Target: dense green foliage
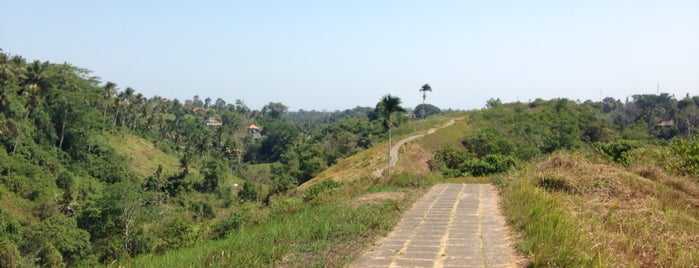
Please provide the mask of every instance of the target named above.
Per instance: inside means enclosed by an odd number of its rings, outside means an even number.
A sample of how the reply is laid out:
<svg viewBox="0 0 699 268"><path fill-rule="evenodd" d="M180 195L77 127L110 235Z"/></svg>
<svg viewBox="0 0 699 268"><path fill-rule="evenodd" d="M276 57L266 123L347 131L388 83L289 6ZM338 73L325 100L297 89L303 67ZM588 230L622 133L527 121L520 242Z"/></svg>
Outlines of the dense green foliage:
<svg viewBox="0 0 699 268"><path fill-rule="evenodd" d="M332 112L300 111L291 113L283 103L271 102L258 111L249 109L241 99L229 104L225 100L197 97L180 102L157 96L147 98L130 87L122 88L112 82L103 82L88 71L71 65L36 61L28 62L22 57L0 51L0 214L0 225L7 230L0 233L0 254L2 262L22 266L93 265L143 254L156 253L190 245L214 237L223 237L254 218L246 217L247 201L260 207L267 206L272 195L283 195L340 160L387 138L378 109L358 107L350 110ZM38 235L50 231L60 231L62 236ZM394 123L404 123L404 117L400 115ZM248 129L254 123L260 129Z"/></svg>
<svg viewBox="0 0 699 268"><path fill-rule="evenodd" d="M445 177L457 177L466 175L481 176L506 171L519 161L526 161L534 157L560 150L570 150L583 147L592 146L599 153L626 167L634 157L633 150L641 145L641 141L662 144L669 139L673 139L673 149L676 155L689 156L675 162L667 167L691 175L696 169L698 161L692 159L690 155L696 155L696 151L687 140L693 138L694 126L699 123L699 111L696 104L699 98L687 96L679 102L667 94L659 95L634 95L634 102L623 103L607 98L600 102L588 101L582 104L563 99L557 99L546 101L538 99L530 104L517 103L503 104L497 100L488 100L488 109L470 113L470 120L474 127L462 140L462 148L445 148L436 152L435 157L430 163L432 170L442 172Z"/></svg>
<svg viewBox="0 0 699 268"><path fill-rule="evenodd" d="M596 150L602 154L609 156L615 162L623 165L624 166L628 166L633 159L633 149L640 147L640 143L636 141L626 140L621 139L614 141L605 143L599 142L594 143L593 146Z"/></svg>
<svg viewBox="0 0 699 268"><path fill-rule="evenodd" d="M302 111L290 112L282 103L272 102L258 111L249 109L241 99L229 104L221 99L193 97L182 102L156 96L147 98L128 87L122 89L113 82L104 83L86 70L71 65L27 60L0 51L0 262L4 266L89 266L127 260L135 256L160 254L209 240L243 235L240 230L273 220L271 225L283 224L286 220L268 215L302 213L292 218L296 221L316 211L329 213L339 205L314 209L343 187L329 179L310 188L303 197L292 197L295 188L341 160L390 137L390 129L408 121L397 98L384 99L374 108L362 108L333 112ZM624 102L608 98L600 102L577 103L564 99L507 104L494 100L488 101L488 109L470 112L468 120L474 129L461 138L461 146L437 151L429 166L447 177L482 176L507 171L517 164L544 154L592 146L600 155L627 167L638 158L639 143L668 144L670 149L661 152L663 166L667 171L697 177L699 173L699 145L692 138L699 120L699 97L687 96L679 101L666 94L633 96L633 100ZM335 235L335 226L320 226L307 236L341 242L349 235L366 230L386 229L385 223L370 219L379 213L398 211L388 203L353 211L342 206L344 220L359 217L366 226L339 226ZM425 117L441 112L435 107L422 103L413 113ZM424 182L411 178L396 178L398 186L424 186ZM260 262L269 265L275 263L271 258ZM555 186L555 178L542 184ZM253 124L261 130L248 128Z"/></svg>

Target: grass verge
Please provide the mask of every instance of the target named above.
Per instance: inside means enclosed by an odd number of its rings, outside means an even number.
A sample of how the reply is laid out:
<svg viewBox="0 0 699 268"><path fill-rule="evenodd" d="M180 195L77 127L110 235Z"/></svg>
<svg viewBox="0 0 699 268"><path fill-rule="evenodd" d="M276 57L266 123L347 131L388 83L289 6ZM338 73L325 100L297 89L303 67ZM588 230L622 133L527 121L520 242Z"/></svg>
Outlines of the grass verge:
<svg viewBox="0 0 699 268"><path fill-rule="evenodd" d="M579 154L565 153L556 153L510 174L511 178L504 180L501 188L503 212L514 230L520 235L517 245L518 249L530 259L532 266L565 266L569 267L620 266L691 267L699 262L699 229L695 227L699 222L699 207L691 200L698 200L696 183L689 178L672 176L657 168L632 166L625 168L604 163L594 163Z"/></svg>
<svg viewBox="0 0 699 268"><path fill-rule="evenodd" d="M367 184L369 180L341 183L339 187L330 189L305 203L299 196L280 197L273 199L269 209L275 210L275 216L257 225L246 226L224 239L203 243L191 248L170 251L162 255L151 255L112 264L131 267L340 267L345 266L360 255L364 249L381 236L385 236L396 224L405 208L413 202L433 183L432 179L422 179L405 175L379 185Z"/></svg>

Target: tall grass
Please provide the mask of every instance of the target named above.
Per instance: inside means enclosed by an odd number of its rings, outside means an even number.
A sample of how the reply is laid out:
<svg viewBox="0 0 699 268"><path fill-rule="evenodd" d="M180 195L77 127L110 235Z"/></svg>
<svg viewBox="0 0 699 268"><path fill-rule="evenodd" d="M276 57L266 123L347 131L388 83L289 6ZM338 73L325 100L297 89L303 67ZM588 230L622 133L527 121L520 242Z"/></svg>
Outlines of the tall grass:
<svg viewBox="0 0 699 268"><path fill-rule="evenodd" d="M530 179L521 179L515 181L502 191L504 213L508 219L514 231L522 235L522 239L517 245L517 249L526 255L533 266L587 267L598 267L610 262L610 257L590 245L590 238L579 230L575 224L572 218L562 205L557 203L556 199L548 193L536 187Z"/></svg>
<svg viewBox="0 0 699 268"><path fill-rule="evenodd" d="M289 216L276 218L264 224L244 229L224 240L205 243L192 248L173 251L160 256L153 256L136 259L125 265L135 267L258 267L281 266L307 267L322 266L340 266L350 261L357 254L356 249L372 240L378 235L385 235L396 222L401 212L401 207L392 200L387 200L379 204L369 203L353 208L339 202L310 208Z"/></svg>
<svg viewBox="0 0 699 268"><path fill-rule="evenodd" d="M616 164L590 162L584 153L557 153L512 173L502 184L502 204L506 217L520 237L517 248L529 257L533 266L569 266L578 267L601 266L637 266L692 267L699 263L699 227L699 205L693 202L699 198L696 184L691 178L675 176L648 164L626 167Z"/></svg>
<svg viewBox="0 0 699 268"><path fill-rule="evenodd" d="M331 191L320 193L312 200L305 202L299 196L279 196L271 199L270 209L276 212L266 221L254 226L248 225L224 239L203 243L191 248L181 249L168 252L162 255L151 255L112 264L130 267L318 267L340 267L346 265L361 254L362 250L380 236L386 235L396 224L404 209L434 182L432 178L425 179L412 177L406 174L379 185L371 185L361 181L342 183ZM391 198L380 198L366 202L354 202L357 198L376 192L401 192Z"/></svg>

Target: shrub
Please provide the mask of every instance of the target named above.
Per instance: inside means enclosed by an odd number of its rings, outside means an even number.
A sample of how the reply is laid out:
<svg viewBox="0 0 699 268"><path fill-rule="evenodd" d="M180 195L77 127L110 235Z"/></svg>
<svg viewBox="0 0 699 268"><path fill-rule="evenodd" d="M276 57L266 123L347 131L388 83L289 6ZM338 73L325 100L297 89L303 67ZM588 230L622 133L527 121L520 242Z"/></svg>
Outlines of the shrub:
<svg viewBox="0 0 699 268"><path fill-rule="evenodd" d="M288 174L282 174L278 175L275 175L272 183L270 191L270 195L278 193L284 192L293 188L297 186L297 181L295 178Z"/></svg>
<svg viewBox="0 0 699 268"><path fill-rule="evenodd" d="M470 157L467 153L461 150L455 149L451 147L446 147L436 152L435 156L429 163L430 169L433 171L441 171L447 169L457 169L464 161Z"/></svg>
<svg viewBox="0 0 699 268"><path fill-rule="evenodd" d="M251 216L250 212L247 210L242 210L236 212L227 219L221 221L221 222L215 224L211 227L213 238L221 239L226 237L234 231L240 230L243 226L246 223L250 220Z"/></svg>
<svg viewBox="0 0 699 268"><path fill-rule="evenodd" d="M174 249L186 246L191 246L194 242L196 237L194 233L193 226L192 222L184 218L177 217L169 220L163 225L162 230L161 237L164 242L158 249L158 251L161 251L169 249Z"/></svg>
<svg viewBox="0 0 699 268"><path fill-rule="evenodd" d="M15 244L0 237L0 267L4 268L5 267L19 267L19 264L21 256Z"/></svg>
<svg viewBox="0 0 699 268"><path fill-rule="evenodd" d="M200 221L213 218L215 217L215 213L212 206L207 202L203 201L199 201L190 205L190 208L189 208L192 213L193 219L196 221Z"/></svg>
<svg viewBox="0 0 699 268"><path fill-rule="evenodd" d="M489 163L481 159L477 158L473 158L463 162L460 168L464 174L475 176L484 176L493 173L495 169L495 167Z"/></svg>
<svg viewBox="0 0 699 268"><path fill-rule="evenodd" d="M492 128L483 128L475 131L471 133L462 141L463 145L467 147L469 151L474 153L479 157L481 157L490 154L495 154L510 155L515 151L515 147L513 143L502 137L496 129Z"/></svg>
<svg viewBox="0 0 699 268"><path fill-rule="evenodd" d="M260 197L261 196L259 187L255 185L251 182L245 182L242 189L238 192L238 197L243 200L254 201L258 201Z"/></svg>
<svg viewBox="0 0 699 268"><path fill-rule="evenodd" d="M675 155L675 159L667 164L667 169L676 172L687 175L699 176L699 142L695 140L694 141L690 141L682 139L677 139L672 143L671 148L672 151Z"/></svg>
<svg viewBox="0 0 699 268"><path fill-rule="evenodd" d="M469 174L473 176L486 176L495 173L504 172L509 170L516 162L514 158L510 156L506 156L498 154L490 154L480 158L475 158L469 159L465 161L461 164L460 169L464 174Z"/></svg>
<svg viewBox="0 0 699 268"><path fill-rule="evenodd" d="M42 250L46 250L46 255L44 259L53 264L55 260L67 261L70 264L74 264L89 255L92 249L90 242L90 235L87 231L77 228L77 223L75 219L61 215L55 215L47 218L33 228L30 241L36 245L44 245Z"/></svg>
<svg viewBox="0 0 699 268"><path fill-rule="evenodd" d="M515 165L517 161L514 157L504 155L496 154L490 154L483 157L483 160L492 165L494 169L492 173L506 172L513 166Z"/></svg>
<svg viewBox="0 0 699 268"><path fill-rule="evenodd" d="M303 201L308 202L314 199L320 195L322 193L330 192L334 189L339 187L340 185L339 183L331 179L327 179L323 181L310 187L303 196Z"/></svg>
<svg viewBox="0 0 699 268"><path fill-rule="evenodd" d="M617 140L612 142L604 143L599 142L593 143L593 148L601 154L611 157L613 161L622 165L626 167L630 164L634 157L633 149L637 148L641 146L640 142L636 141L626 140Z"/></svg>

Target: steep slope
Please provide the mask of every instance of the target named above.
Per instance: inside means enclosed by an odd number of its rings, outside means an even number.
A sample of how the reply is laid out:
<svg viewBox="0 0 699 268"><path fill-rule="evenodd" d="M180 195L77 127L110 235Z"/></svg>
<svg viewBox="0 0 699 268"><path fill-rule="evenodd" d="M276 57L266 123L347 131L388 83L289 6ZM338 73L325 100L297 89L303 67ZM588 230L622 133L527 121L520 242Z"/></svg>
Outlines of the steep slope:
<svg viewBox="0 0 699 268"><path fill-rule="evenodd" d="M167 154L157 148L150 142L137 136L123 132L104 134L106 141L120 156L124 157L131 170L136 174L142 177L147 177L155 173L159 165L162 165L164 174L171 174L179 171L179 165L177 157L171 154Z"/></svg>
<svg viewBox="0 0 699 268"><path fill-rule="evenodd" d="M382 142L375 145L368 149L341 160L335 165L325 170L321 174L299 186L299 190L304 190L315 184L328 179L332 179L339 182L356 180L367 177L379 177L383 174L387 164L387 142ZM443 129L453 127L455 123L463 119L463 114L454 114L446 116L440 116L429 121L429 125L424 122L414 122L421 125L413 129L413 133L409 135L403 135L396 138L391 153L393 158L391 163L392 167L397 167L392 172L399 172L411 169L411 164L407 162L400 162L398 154L406 143L423 138L426 135L431 135L430 139ZM459 124L453 129L462 129L463 125ZM445 132L450 133L455 130Z"/></svg>
<svg viewBox="0 0 699 268"><path fill-rule="evenodd" d="M557 153L536 161L508 175L503 190L503 205L505 213L515 229L523 235L519 243L519 251L528 252L533 263L541 265L550 264L557 266L590 266L605 265L622 266L689 267L699 263L699 231L696 227L699 223L699 184L687 177L668 174L650 161L640 161L626 169L583 154Z"/></svg>

